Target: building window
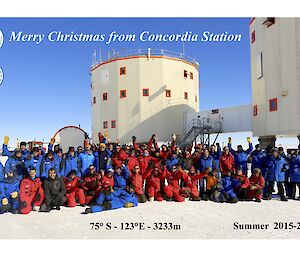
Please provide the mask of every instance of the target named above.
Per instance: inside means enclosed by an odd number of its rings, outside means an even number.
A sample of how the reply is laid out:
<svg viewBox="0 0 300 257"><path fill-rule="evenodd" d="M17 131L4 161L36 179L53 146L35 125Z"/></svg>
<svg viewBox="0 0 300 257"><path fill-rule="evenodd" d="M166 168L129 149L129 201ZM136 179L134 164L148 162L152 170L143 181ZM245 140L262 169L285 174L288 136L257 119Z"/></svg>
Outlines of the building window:
<svg viewBox="0 0 300 257"><path fill-rule="evenodd" d="M253 116L257 116L258 114L258 109L257 105L254 105L253 108Z"/></svg>
<svg viewBox="0 0 300 257"><path fill-rule="evenodd" d="M143 96L149 96L149 89L143 89Z"/></svg>
<svg viewBox="0 0 300 257"><path fill-rule="evenodd" d="M126 75L126 67L121 67L120 70L120 75Z"/></svg>
<svg viewBox="0 0 300 257"><path fill-rule="evenodd" d="M96 97L94 95L93 100L93 104L96 104Z"/></svg>
<svg viewBox="0 0 300 257"><path fill-rule="evenodd" d="M267 26L267 28L274 24L275 22L275 17L269 17L262 23Z"/></svg>
<svg viewBox="0 0 300 257"><path fill-rule="evenodd" d="M184 70L184 78L187 78L188 74L187 70Z"/></svg>
<svg viewBox="0 0 300 257"><path fill-rule="evenodd" d="M254 30L251 34L251 43L253 44L254 43L256 38L255 33L255 32Z"/></svg>
<svg viewBox="0 0 300 257"><path fill-rule="evenodd" d="M120 98L126 98L126 90L120 90Z"/></svg>
<svg viewBox="0 0 300 257"><path fill-rule="evenodd" d="M103 101L105 101L109 98L108 97L107 93L103 93Z"/></svg>
<svg viewBox="0 0 300 257"><path fill-rule="evenodd" d="M166 90L166 97L171 97L171 90Z"/></svg>
<svg viewBox="0 0 300 257"><path fill-rule="evenodd" d="M188 100L188 93L186 92L184 92L184 99Z"/></svg>
<svg viewBox="0 0 300 257"><path fill-rule="evenodd" d="M109 122L105 121L103 123L103 128L106 129L108 128L108 123Z"/></svg>
<svg viewBox="0 0 300 257"><path fill-rule="evenodd" d="M278 109L278 103L277 98L273 98L275 99L270 99L269 102L269 110L270 112L275 111L279 110Z"/></svg>
<svg viewBox="0 0 300 257"><path fill-rule="evenodd" d="M195 95L195 102L197 102L197 95Z"/></svg>
<svg viewBox="0 0 300 257"><path fill-rule="evenodd" d="M263 54L261 51L257 56L256 70L257 72L257 79L260 79L263 75Z"/></svg>
<svg viewBox="0 0 300 257"><path fill-rule="evenodd" d="M190 79L193 79L193 74L194 73L190 72Z"/></svg>
<svg viewBox="0 0 300 257"><path fill-rule="evenodd" d="M116 128L116 120L112 120L111 123L111 128Z"/></svg>

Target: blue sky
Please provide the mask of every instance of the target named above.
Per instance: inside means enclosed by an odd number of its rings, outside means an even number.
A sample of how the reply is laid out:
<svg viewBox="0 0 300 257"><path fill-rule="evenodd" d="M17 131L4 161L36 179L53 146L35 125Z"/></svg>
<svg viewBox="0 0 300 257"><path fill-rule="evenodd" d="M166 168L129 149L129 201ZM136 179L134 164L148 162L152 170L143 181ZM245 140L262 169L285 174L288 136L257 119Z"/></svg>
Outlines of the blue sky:
<svg viewBox="0 0 300 257"><path fill-rule="evenodd" d="M0 50L0 66L4 72L4 80L0 88L0 101L1 105L0 118L0 142L4 135L10 135L13 144L17 138L21 140L48 140L60 128L67 125L79 125L89 133L91 125L90 90L90 78L89 71L94 50L101 48L104 57L110 49L120 50L124 47L126 50L140 48L159 48L181 52L183 43L177 42L128 42L108 44L92 42L50 42L46 40L39 45L32 42L8 42L11 31L22 31L26 33L41 33L47 35L50 31L55 30L65 32L107 34L114 30L120 33L138 34L146 29L153 33L181 33L187 30L200 34L206 30L215 33L229 32L242 34L242 42L185 42L185 54L197 59L200 64L200 110L247 104L251 103L250 59L249 32L249 18L189 18L183 19L171 18L119 18L55 19L0 19L0 28L4 35L4 44Z"/></svg>

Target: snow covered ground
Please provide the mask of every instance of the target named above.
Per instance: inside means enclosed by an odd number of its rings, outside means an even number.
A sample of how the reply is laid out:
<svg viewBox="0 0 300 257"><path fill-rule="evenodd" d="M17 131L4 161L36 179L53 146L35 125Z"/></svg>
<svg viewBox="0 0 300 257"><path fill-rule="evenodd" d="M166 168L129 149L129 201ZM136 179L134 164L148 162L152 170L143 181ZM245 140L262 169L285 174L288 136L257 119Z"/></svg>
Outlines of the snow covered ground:
<svg viewBox="0 0 300 257"><path fill-rule="evenodd" d="M234 239L275 238L279 239L288 238L300 238L300 225L296 223L300 221L300 201L294 201L282 202L275 199L271 201L264 201L260 204L253 202L240 202L236 204L219 204L211 202L193 202L187 201L183 203L167 202L149 202L130 209L121 209L99 213L84 215L80 213L85 209L82 207L68 208L62 207L61 211L52 210L50 214L33 212L28 215L19 215L5 214L0 216L0 239L10 239L14 238L21 239L94 239L212 239L219 239L236 238ZM259 229L249 230L233 230L234 221L240 224L270 224L269 228L265 230ZM293 222L296 228L290 229L274 229L274 222ZM155 222L172 223L172 228L169 223L168 225L171 230L154 230ZM133 230L121 230L121 223L133 223ZM134 224L137 222L143 222L146 230L141 230ZM117 226L117 229L106 230L106 223L112 223L112 227ZM91 229L92 225L90 224L99 222L99 230Z"/></svg>

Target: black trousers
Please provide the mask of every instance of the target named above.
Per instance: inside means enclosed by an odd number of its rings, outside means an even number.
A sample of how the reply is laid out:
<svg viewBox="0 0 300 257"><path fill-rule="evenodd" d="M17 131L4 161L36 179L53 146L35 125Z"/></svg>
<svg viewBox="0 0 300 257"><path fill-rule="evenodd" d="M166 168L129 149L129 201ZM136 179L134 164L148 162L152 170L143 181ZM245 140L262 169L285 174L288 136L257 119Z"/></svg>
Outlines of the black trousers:
<svg viewBox="0 0 300 257"><path fill-rule="evenodd" d="M239 188L237 192L237 195L238 199L245 200L247 199L247 188Z"/></svg>
<svg viewBox="0 0 300 257"><path fill-rule="evenodd" d="M298 188L300 192L300 183L292 182L290 182L291 189L291 193L290 197L293 199L295 199L296 191L296 185Z"/></svg>
<svg viewBox="0 0 300 257"><path fill-rule="evenodd" d="M285 195L284 190L284 182L276 182L277 184L278 189L278 193L281 197ZM268 184L268 188L267 193L268 191L268 196L271 196L274 188L275 182L276 181L269 181Z"/></svg>

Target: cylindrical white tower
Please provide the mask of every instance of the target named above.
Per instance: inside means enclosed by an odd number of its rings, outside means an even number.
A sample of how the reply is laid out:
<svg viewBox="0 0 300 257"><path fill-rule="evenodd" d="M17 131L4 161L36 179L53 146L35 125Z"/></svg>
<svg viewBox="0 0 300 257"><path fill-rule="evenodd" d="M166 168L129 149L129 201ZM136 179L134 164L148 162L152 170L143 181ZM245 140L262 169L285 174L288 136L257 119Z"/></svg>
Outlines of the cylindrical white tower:
<svg viewBox="0 0 300 257"><path fill-rule="evenodd" d="M194 112L199 110L199 79L198 68L199 64L194 60L186 57L181 54L162 50L145 49L123 53L116 53L112 58L105 62L92 66L92 137L94 143L98 143L98 132L107 132L112 142L118 139L123 143L130 142L132 136L136 136L140 142L147 141L154 132L158 136L160 141L166 141L170 139L172 133L180 134L184 128L184 112Z"/></svg>

